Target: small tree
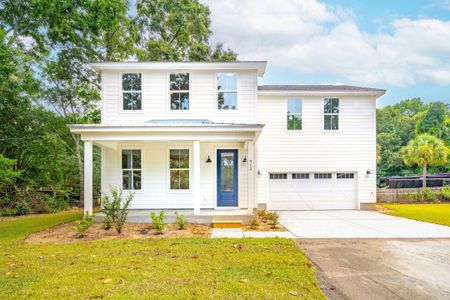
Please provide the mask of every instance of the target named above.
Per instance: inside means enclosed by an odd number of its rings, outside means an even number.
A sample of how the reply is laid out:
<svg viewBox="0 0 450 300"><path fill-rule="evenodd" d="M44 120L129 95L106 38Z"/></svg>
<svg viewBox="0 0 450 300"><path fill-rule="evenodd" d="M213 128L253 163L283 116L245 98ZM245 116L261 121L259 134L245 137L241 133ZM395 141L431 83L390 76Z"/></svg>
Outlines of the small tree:
<svg viewBox="0 0 450 300"><path fill-rule="evenodd" d="M110 193L113 199L110 199L108 195L105 195L102 202L102 211L105 215L104 222L104 226L105 230L110 229L114 224L114 226L119 234L121 233L127 217L129 205L134 197L134 193L129 192L125 199L123 197L123 191L119 188L111 187Z"/></svg>
<svg viewBox="0 0 450 300"><path fill-rule="evenodd" d="M409 166L417 165L423 167L423 174L422 185L424 189L426 186L427 166L441 166L445 164L448 160L449 153L450 151L444 144L440 139L428 134L421 134L414 139L408 142L406 146L401 149L402 157L405 164Z"/></svg>

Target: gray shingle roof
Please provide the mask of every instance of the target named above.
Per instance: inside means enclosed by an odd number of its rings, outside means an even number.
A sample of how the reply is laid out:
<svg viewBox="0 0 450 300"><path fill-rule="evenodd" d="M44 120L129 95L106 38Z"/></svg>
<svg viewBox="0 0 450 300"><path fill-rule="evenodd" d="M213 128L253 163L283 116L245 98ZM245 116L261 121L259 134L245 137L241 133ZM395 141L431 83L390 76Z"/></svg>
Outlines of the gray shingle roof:
<svg viewBox="0 0 450 300"><path fill-rule="evenodd" d="M383 92L387 91L383 89L364 87L345 85L258 85L258 91L318 91L318 92L322 91L326 92L328 91L351 92Z"/></svg>

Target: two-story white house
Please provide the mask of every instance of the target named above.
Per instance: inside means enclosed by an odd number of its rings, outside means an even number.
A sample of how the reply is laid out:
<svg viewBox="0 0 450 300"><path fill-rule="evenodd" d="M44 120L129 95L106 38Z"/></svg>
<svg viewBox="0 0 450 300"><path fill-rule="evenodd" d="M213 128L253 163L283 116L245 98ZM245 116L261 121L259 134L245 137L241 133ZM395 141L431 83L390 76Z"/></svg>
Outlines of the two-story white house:
<svg viewBox="0 0 450 300"><path fill-rule="evenodd" d="M85 186L85 210L92 212L92 148L94 144L100 146L102 151L101 174L102 193L107 193L111 185L136 193L129 209L138 210L164 209L189 210L195 215L251 215L257 207L278 210L364 209L374 206L376 199L376 99L386 92L382 89L337 85L258 85L258 78L264 75L267 62L253 61L232 62L200 62L196 63L158 62L118 62L92 63L91 67L101 74L101 124L70 124L71 131L81 135L84 142Z"/></svg>

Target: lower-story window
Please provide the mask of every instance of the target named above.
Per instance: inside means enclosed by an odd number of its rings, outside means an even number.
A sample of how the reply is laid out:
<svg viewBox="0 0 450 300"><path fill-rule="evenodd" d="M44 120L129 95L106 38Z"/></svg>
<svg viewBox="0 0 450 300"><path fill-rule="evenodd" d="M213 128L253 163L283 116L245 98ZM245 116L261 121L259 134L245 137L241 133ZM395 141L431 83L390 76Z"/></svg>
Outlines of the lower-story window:
<svg viewBox="0 0 450 300"><path fill-rule="evenodd" d="M292 179L309 179L309 173L292 173Z"/></svg>
<svg viewBox="0 0 450 300"><path fill-rule="evenodd" d="M314 173L314 178L317 179L331 179L332 177L332 173Z"/></svg>
<svg viewBox="0 0 450 300"><path fill-rule="evenodd" d="M189 149L170 149L169 167L170 169L170 190L189 190L189 172L190 174L189 165Z"/></svg>
<svg viewBox="0 0 450 300"><path fill-rule="evenodd" d="M270 179L287 179L287 173L270 173Z"/></svg>
<svg viewBox="0 0 450 300"><path fill-rule="evenodd" d="M354 173L337 173L337 179L353 179L354 177Z"/></svg>
<svg viewBox="0 0 450 300"><path fill-rule="evenodd" d="M140 190L141 188L142 165L141 160L141 149L123 149L122 152L122 188L125 190Z"/></svg>

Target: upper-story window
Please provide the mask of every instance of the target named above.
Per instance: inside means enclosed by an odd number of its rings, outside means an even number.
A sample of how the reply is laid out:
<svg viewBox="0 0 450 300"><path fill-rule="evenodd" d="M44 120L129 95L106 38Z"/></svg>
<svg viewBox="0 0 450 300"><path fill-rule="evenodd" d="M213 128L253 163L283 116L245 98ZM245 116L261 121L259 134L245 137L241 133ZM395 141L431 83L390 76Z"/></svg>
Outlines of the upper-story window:
<svg viewBox="0 0 450 300"><path fill-rule="evenodd" d="M324 101L324 130L338 130L339 128L339 99L337 98L325 98Z"/></svg>
<svg viewBox="0 0 450 300"><path fill-rule="evenodd" d="M170 110L189 110L189 73L171 73L170 76Z"/></svg>
<svg viewBox="0 0 450 300"><path fill-rule="evenodd" d="M217 76L218 103L218 110L237 110L237 78L236 73L218 73Z"/></svg>
<svg viewBox="0 0 450 300"><path fill-rule="evenodd" d="M301 130L302 128L302 99L288 99L287 106L287 129L290 130Z"/></svg>
<svg viewBox="0 0 450 300"><path fill-rule="evenodd" d="M122 84L123 104L122 108L124 111L141 110L142 108L142 73L123 73L122 76Z"/></svg>

